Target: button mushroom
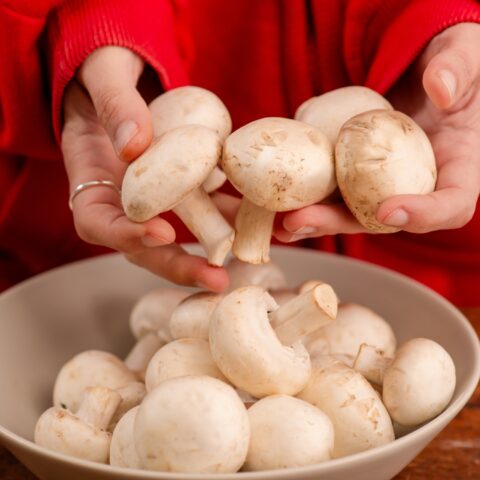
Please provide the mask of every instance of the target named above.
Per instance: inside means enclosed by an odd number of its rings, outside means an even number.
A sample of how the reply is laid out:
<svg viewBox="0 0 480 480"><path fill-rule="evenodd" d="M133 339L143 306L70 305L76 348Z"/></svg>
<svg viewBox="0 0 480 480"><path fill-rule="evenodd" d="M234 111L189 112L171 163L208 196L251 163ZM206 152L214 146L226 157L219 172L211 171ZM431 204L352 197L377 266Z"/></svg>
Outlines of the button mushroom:
<svg viewBox="0 0 480 480"><path fill-rule="evenodd" d="M108 463L111 435L106 429L120 401L120 395L114 391L101 387L88 387L78 410L75 414L66 409L54 406L43 413L38 420L35 427L34 438L35 443L55 451L76 457L96 462Z"/></svg>
<svg viewBox="0 0 480 480"><path fill-rule="evenodd" d="M146 469L158 471L208 473L236 472L243 464L247 455L250 433L247 411L239 397L233 388L217 379L205 376L186 376L167 380L148 393L140 406L135 420L134 431L135 446L142 463Z"/></svg>
<svg viewBox="0 0 480 480"><path fill-rule="evenodd" d="M308 354L299 340L306 330L334 319L330 316L336 309L334 294L326 295L326 287L317 292L312 290L279 308L273 299L262 287L251 286L238 289L225 296L214 311L210 320L209 338L212 355L219 368L234 385L256 397L262 397L273 394L282 393L293 395L303 388L309 377L311 368ZM276 324L281 338L277 336L270 323L269 311L272 323Z"/></svg>
<svg viewBox="0 0 480 480"><path fill-rule="evenodd" d="M383 445L394 440L393 427L389 416L377 393L365 378L360 374L339 361L327 356L323 357L317 357L313 363L312 375L306 387L299 393L298 397L316 406L326 414L333 423L335 435L335 442L333 456L337 458L366 450L378 446Z"/></svg>
<svg viewBox="0 0 480 480"><path fill-rule="evenodd" d="M145 377L145 381L147 392L151 391L161 383L171 378L190 375L206 375L217 378L223 381L227 381L225 377L215 363L212 357L208 341L200 338L183 338L171 342L160 349L153 357L148 365Z"/></svg>
<svg viewBox="0 0 480 480"><path fill-rule="evenodd" d="M428 194L434 190L437 176L434 153L428 137L413 120L401 112L385 110L374 110L354 116L344 124L339 134L335 149L336 171L338 185L345 203L356 218L364 227L374 232L387 233L398 231L398 228L381 224L376 220L376 213L380 204L391 196L405 194Z"/></svg>
<svg viewBox="0 0 480 480"><path fill-rule="evenodd" d="M269 262L269 249L275 212L287 211L296 209L319 202L335 190L336 186L332 146L323 133L316 127L286 118L264 118L250 123L235 131L226 140L221 165L227 177L237 190L244 195L235 222L236 236L233 246L234 255L244 261L255 264Z"/></svg>
<svg viewBox="0 0 480 480"><path fill-rule="evenodd" d="M343 124L352 117L366 111L377 109L382 109L393 110L392 106L383 96L372 90L366 87L360 86L347 86L327 92L319 96L310 98L299 106L295 114L295 119L315 126L324 132L332 144L335 144L339 132Z"/></svg>
<svg viewBox="0 0 480 480"><path fill-rule="evenodd" d="M358 354L353 367L357 369L368 379L383 385L382 399L393 421L405 426L411 426L418 425L433 418L443 411L450 401L454 392L456 380L455 366L452 359L446 350L435 341L424 338L414 338L402 344L397 351L393 359L370 346L363 345Z"/></svg>
<svg viewBox="0 0 480 480"><path fill-rule="evenodd" d="M121 396L121 400L108 426L109 431L113 432L119 422L127 412L141 403L146 394L145 384L141 382L133 382L114 390Z"/></svg>
<svg viewBox="0 0 480 480"><path fill-rule="evenodd" d="M110 445L109 459L111 465L120 467L142 469L143 467L135 447L134 438L134 424L139 405L127 411L117 424L113 432Z"/></svg>
<svg viewBox="0 0 480 480"><path fill-rule="evenodd" d="M209 292L199 292L186 298L177 306L173 312L169 323L169 327L171 334L174 339L187 338L199 338L208 340L208 334L210 317L213 311L222 297L222 295Z"/></svg>
<svg viewBox="0 0 480 480"><path fill-rule="evenodd" d="M329 460L332 456L334 444L334 431L332 423L326 414L319 409L308 403L297 398L285 395L274 395L261 399L248 409L251 433L250 444L245 464L243 470L265 470L296 467L314 464Z"/></svg>
<svg viewBox="0 0 480 480"><path fill-rule="evenodd" d="M221 139L212 129L198 125L186 125L167 131L153 142L149 148L127 168L122 185L122 204L128 218L133 221L142 222L171 209L197 238L204 249L210 264L221 266L233 243L234 231L222 216L209 196L201 186L207 177L217 164L222 150Z"/></svg>
<svg viewBox="0 0 480 480"><path fill-rule="evenodd" d="M383 350L390 356L394 354L396 346L396 339L393 330L387 321L368 307L354 303L344 303L339 306L338 313L335 321L315 331L304 339L304 343L310 354L336 354L348 355L353 359L356 355L361 344L366 343L373 345Z"/></svg>

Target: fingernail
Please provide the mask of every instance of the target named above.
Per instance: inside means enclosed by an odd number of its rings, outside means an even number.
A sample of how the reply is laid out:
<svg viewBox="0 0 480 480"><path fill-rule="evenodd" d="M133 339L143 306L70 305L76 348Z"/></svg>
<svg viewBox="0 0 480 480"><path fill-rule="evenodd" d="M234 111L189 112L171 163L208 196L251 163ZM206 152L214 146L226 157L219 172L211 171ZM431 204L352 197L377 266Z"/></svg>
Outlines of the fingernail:
<svg viewBox="0 0 480 480"><path fill-rule="evenodd" d="M133 137L134 137L138 130L138 126L134 121L128 120L120 124L115 133L114 142L114 146L118 154L120 154Z"/></svg>
<svg viewBox="0 0 480 480"><path fill-rule="evenodd" d="M409 219L408 215L406 211L402 209L396 209L386 217L382 223L386 225L397 227L401 227L406 225L408 223Z"/></svg>
<svg viewBox="0 0 480 480"><path fill-rule="evenodd" d="M197 280L197 281L194 282L194 286L200 289L207 290L208 290L207 285L202 282Z"/></svg>
<svg viewBox="0 0 480 480"><path fill-rule="evenodd" d="M293 234L288 240L287 238L287 243L293 242L301 240L305 238L303 235L297 234Z"/></svg>
<svg viewBox="0 0 480 480"><path fill-rule="evenodd" d="M141 238L142 244L146 247L151 248L161 246L163 246L172 243L166 239L149 235L147 235Z"/></svg>
<svg viewBox="0 0 480 480"><path fill-rule="evenodd" d="M456 86L456 79L454 75L450 71L446 70L440 70L438 74L439 77L445 86L449 94L450 100L453 101L455 96Z"/></svg>
<svg viewBox="0 0 480 480"><path fill-rule="evenodd" d="M305 226L297 230L292 232L292 233L300 235L305 235L312 234L316 232L316 229L313 227L309 226Z"/></svg>

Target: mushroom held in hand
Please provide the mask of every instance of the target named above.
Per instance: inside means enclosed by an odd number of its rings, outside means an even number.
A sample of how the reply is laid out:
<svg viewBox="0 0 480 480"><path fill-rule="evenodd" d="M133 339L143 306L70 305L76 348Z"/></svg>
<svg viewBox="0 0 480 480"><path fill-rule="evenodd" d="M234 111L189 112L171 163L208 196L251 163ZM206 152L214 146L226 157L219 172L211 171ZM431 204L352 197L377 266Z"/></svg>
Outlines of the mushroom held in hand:
<svg viewBox="0 0 480 480"><path fill-rule="evenodd" d="M210 264L220 266L231 247L234 235L234 231L222 216L209 196L201 186L203 182L218 163L222 150L221 139L212 129L198 125L186 125L168 131L153 141L150 147L127 168L122 184L122 205L129 219L138 222L143 222L161 213L171 210L175 213L196 237L202 245L207 255Z"/></svg>
<svg viewBox="0 0 480 480"><path fill-rule="evenodd" d="M265 470L297 467L319 463L331 459L334 445L334 431L332 423L326 414L312 405L297 398L284 395L275 395L261 399L248 409L251 433L250 444L244 468L246 470Z"/></svg>
<svg viewBox="0 0 480 480"><path fill-rule="evenodd" d="M393 356L396 346L395 335L390 325L379 315L370 309L362 305L353 303L346 303L339 306L338 313L335 321L315 331L304 339L304 343L310 354L317 354L348 355L354 358L361 344L366 343L373 345L385 351L387 355Z"/></svg>
<svg viewBox="0 0 480 480"><path fill-rule="evenodd" d="M151 391L161 383L169 379L189 375L207 375L228 382L213 360L208 341L200 338L183 338L171 342L160 349L153 357L148 365L145 377L145 382L147 391Z"/></svg>
<svg viewBox="0 0 480 480"><path fill-rule="evenodd" d="M331 287L321 286L296 298L280 307L265 290L257 286L251 286L238 289L225 296L219 303L210 320L209 338L212 355L219 368L234 385L256 397L260 397L280 393L294 395L304 387L310 375L311 368L308 354L299 340L306 332L334 319L336 312L336 297ZM278 326L281 339L272 328L270 321Z"/></svg>
<svg viewBox="0 0 480 480"><path fill-rule="evenodd" d="M333 145L335 144L338 134L343 124L352 117L366 111L377 109L382 109L393 110L392 106L384 97L373 90L362 86L348 86L333 90L318 96L310 98L299 106L295 114L295 119L315 126L325 133L327 137Z"/></svg>
<svg viewBox="0 0 480 480"><path fill-rule="evenodd" d="M114 430L111 439L109 456L111 465L126 468L135 468L139 469L143 468L135 447L134 440L134 423L139 406L136 406L128 411L120 420Z"/></svg>
<svg viewBox="0 0 480 480"><path fill-rule="evenodd" d="M434 153L428 137L418 125L408 116L398 111L380 110L373 110L355 116L344 124L339 134L335 149L336 174L338 183L343 199L356 219L366 228L372 231L383 233L391 233L400 229L378 223L376 217L377 209L384 200L395 195L408 194L428 194L434 190L437 176Z"/></svg>
<svg viewBox="0 0 480 480"><path fill-rule="evenodd" d="M208 473L237 472L243 464L247 455L250 433L247 411L234 389L221 381L207 376L186 376L167 380L147 394L139 408L134 427L135 446L144 468L158 471Z"/></svg>
<svg viewBox="0 0 480 480"><path fill-rule="evenodd" d="M68 410L58 407L52 407L42 414L38 420L35 428L34 439L35 443L55 451L96 462L108 463L111 435L106 429L120 401L119 394L107 388L99 387L87 387L79 409L75 414Z"/></svg>
<svg viewBox="0 0 480 480"><path fill-rule="evenodd" d="M244 196L235 220L236 236L233 246L234 255L244 261L255 264L268 262L270 243L275 212L289 211L319 202L335 190L336 186L332 146L324 134L316 127L286 118L264 118L250 123L235 131L226 140L221 165L229 180Z"/></svg>
<svg viewBox="0 0 480 480"><path fill-rule="evenodd" d="M432 340L424 338L414 338L402 344L397 351L393 359L386 358L383 352L376 351L374 348L364 345L360 349L353 367L361 372L367 379L383 384L382 395L383 401L390 415L394 421L402 425L409 426L418 425L431 419L443 411L450 401L453 395L456 381L455 366L452 359L446 350L440 345Z"/></svg>
<svg viewBox="0 0 480 480"><path fill-rule="evenodd" d="M298 397L316 406L328 416L334 425L335 437L334 456L335 458L359 452L394 441L393 426L387 411L377 393L365 378L359 373L331 357L317 357L313 363L312 375L305 389L299 393Z"/></svg>

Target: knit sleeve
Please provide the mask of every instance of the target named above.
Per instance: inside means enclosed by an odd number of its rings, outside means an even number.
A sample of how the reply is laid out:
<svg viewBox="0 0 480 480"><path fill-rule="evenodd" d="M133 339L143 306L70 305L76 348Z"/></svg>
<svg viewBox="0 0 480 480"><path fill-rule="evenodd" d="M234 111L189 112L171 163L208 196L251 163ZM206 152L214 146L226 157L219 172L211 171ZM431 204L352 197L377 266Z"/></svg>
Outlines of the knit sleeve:
<svg viewBox="0 0 480 480"><path fill-rule="evenodd" d="M55 136L59 142L61 130L61 108L64 89L86 57L96 49L103 46L112 45L129 48L143 58L156 72L165 89L172 88L186 83L186 74L183 65L181 51L175 31L174 10L168 0L144 0L140 2L133 0L70 0L59 5L49 16L47 34L47 47L52 97L52 113Z"/></svg>
<svg viewBox="0 0 480 480"><path fill-rule="evenodd" d="M353 84L363 84L384 94L398 79L421 52L433 37L449 27L462 22L480 22L480 3L473 0L391 0L379 1L351 0L348 4L346 14L344 51L348 73Z"/></svg>

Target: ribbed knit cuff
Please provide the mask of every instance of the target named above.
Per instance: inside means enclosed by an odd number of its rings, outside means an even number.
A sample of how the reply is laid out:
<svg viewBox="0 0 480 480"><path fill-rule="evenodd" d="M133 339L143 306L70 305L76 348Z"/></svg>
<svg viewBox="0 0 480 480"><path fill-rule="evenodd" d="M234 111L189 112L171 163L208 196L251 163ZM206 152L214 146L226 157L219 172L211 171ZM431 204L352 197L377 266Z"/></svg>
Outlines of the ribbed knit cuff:
<svg viewBox="0 0 480 480"><path fill-rule="evenodd" d="M387 92L417 57L433 37L449 27L462 22L480 22L480 4L472 0L415 0L397 16L385 31L382 36L369 69L365 85L382 93Z"/></svg>
<svg viewBox="0 0 480 480"><path fill-rule="evenodd" d="M140 2L133 0L70 0L62 3L53 13L48 24L48 45L52 95L52 114L54 131L57 141L60 142L62 124L61 115L64 89L86 57L99 47L113 45L129 48L143 58L157 73L164 89L170 89L187 83L187 77L179 51L175 34L172 8L168 0L144 0Z"/></svg>

